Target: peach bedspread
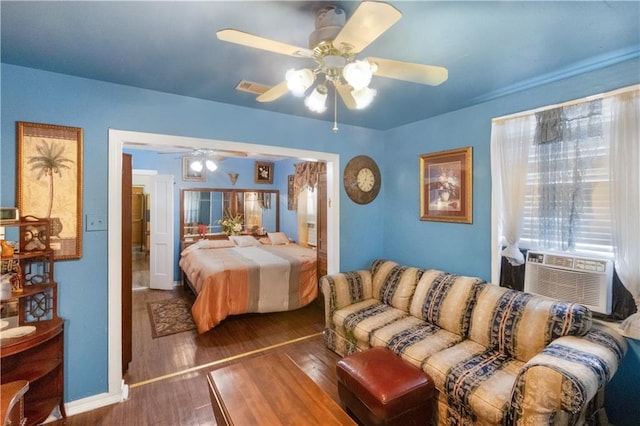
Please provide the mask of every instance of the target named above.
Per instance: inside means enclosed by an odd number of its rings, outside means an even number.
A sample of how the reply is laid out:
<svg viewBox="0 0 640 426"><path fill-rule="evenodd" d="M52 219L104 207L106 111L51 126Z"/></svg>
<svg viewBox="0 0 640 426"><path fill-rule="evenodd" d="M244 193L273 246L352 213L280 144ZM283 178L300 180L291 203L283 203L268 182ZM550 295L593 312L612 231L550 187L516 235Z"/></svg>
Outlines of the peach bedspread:
<svg viewBox="0 0 640 426"><path fill-rule="evenodd" d="M183 252L179 265L197 293L192 312L199 333L204 333L218 324L229 315L260 312L258 313L286 311L300 308L312 302L318 296L317 273L317 258L316 251L293 244L288 245L260 246L187 250Z"/></svg>

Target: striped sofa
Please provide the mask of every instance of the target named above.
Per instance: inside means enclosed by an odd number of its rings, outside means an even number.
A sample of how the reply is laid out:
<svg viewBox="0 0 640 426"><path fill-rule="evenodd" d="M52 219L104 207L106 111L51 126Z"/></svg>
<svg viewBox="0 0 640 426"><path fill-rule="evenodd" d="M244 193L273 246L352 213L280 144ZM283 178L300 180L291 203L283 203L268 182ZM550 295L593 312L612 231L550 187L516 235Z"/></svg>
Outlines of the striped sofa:
<svg viewBox="0 0 640 426"><path fill-rule="evenodd" d="M609 328L592 322L591 312L582 305L560 302L490 284L477 278L460 276L440 271L403 266L389 260L375 260L370 269L323 276L320 285L325 299L325 345L342 356L377 346L385 346L432 377L437 391L437 424L478 425L607 424L604 409L604 387L616 371L627 349L624 338Z"/></svg>

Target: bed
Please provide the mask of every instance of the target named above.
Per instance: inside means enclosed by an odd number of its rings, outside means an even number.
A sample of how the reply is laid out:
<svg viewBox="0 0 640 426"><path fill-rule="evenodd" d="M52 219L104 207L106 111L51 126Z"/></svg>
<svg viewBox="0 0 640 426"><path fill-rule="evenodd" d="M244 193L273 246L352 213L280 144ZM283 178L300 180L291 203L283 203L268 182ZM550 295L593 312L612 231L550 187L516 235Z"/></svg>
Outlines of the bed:
<svg viewBox="0 0 640 426"><path fill-rule="evenodd" d="M201 240L183 250L179 264L183 272L183 278L197 296L191 310L199 333L204 333L217 325L230 314L278 312L298 309L312 302L318 296L317 262L317 251L288 242L283 244L264 244L252 237L239 237L235 239L230 236L231 240Z"/></svg>

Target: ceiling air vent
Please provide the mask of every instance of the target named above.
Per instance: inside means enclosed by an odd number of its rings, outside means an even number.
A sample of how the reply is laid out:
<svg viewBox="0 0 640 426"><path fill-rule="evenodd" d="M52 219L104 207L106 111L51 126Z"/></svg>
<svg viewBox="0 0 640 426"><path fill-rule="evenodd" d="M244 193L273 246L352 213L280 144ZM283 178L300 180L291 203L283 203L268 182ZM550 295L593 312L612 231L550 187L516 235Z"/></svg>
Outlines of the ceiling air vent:
<svg viewBox="0 0 640 426"><path fill-rule="evenodd" d="M265 93L270 87L257 83L245 80L241 80L235 88L240 91L246 92L258 95Z"/></svg>

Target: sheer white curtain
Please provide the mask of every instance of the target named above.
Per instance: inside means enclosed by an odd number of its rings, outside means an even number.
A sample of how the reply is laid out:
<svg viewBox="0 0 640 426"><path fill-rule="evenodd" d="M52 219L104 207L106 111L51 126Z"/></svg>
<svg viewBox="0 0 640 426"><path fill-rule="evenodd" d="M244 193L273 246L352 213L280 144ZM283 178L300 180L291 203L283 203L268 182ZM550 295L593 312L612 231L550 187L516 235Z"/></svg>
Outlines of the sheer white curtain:
<svg viewBox="0 0 640 426"><path fill-rule="evenodd" d="M530 115L492 121L491 144L492 198L498 230L497 235L504 235L506 241L497 241L498 245L506 244L506 248L502 251L502 255L507 258L512 265L520 265L524 263L524 258L518 247L518 242L521 237L524 200L526 188L528 157L535 127L535 115Z"/></svg>
<svg viewBox="0 0 640 426"><path fill-rule="evenodd" d="M185 193L185 202L184 223L195 224L199 221L200 206L201 196L201 192L195 191L189 191Z"/></svg>
<svg viewBox="0 0 640 426"><path fill-rule="evenodd" d="M632 91L617 95L612 99L610 136L611 146L611 204L613 219L613 232L616 269L621 280L624 285L635 299L639 312L626 319L622 326L626 335L640 340L640 152L640 88Z"/></svg>

